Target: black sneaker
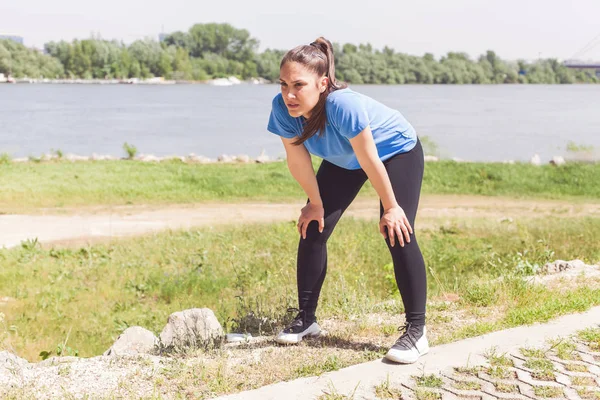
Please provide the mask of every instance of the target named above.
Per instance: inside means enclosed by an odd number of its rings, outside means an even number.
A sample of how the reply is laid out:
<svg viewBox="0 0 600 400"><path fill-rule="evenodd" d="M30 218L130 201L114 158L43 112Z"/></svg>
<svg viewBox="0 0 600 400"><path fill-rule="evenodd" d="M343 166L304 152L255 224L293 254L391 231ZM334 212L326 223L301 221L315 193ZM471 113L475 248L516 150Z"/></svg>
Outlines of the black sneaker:
<svg viewBox="0 0 600 400"><path fill-rule="evenodd" d="M421 356L429 352L429 347L426 335L426 327L423 325L415 325L411 323L407 323L402 327L399 330L404 332L396 342L389 350L385 356L388 360L399 363L414 363Z"/></svg>
<svg viewBox="0 0 600 400"><path fill-rule="evenodd" d="M319 336L321 332L321 329L315 320L307 320L304 310L292 309L288 309L288 312L293 311L299 311L293 322L279 333L275 340L279 343L284 344L296 344L300 342L304 336Z"/></svg>

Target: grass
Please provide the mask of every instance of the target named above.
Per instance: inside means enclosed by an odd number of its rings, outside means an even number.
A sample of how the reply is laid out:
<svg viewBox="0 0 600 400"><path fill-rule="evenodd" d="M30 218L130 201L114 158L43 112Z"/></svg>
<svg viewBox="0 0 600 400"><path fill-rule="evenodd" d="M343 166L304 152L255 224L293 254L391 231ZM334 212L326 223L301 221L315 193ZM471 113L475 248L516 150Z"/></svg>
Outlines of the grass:
<svg viewBox="0 0 600 400"><path fill-rule="evenodd" d="M581 377L577 376L579 377L572 377L571 380L572 384L576 386L592 386L596 387L598 386L594 378L590 377Z"/></svg>
<svg viewBox="0 0 600 400"><path fill-rule="evenodd" d="M504 383L500 382L498 382L494 384L494 385L497 391L503 393L518 393L518 389L517 385Z"/></svg>
<svg viewBox="0 0 600 400"><path fill-rule="evenodd" d="M582 359L579 355L576 350L576 344L570 340L562 340L555 340L550 343L551 347L556 353L558 358L565 360L579 361Z"/></svg>
<svg viewBox="0 0 600 400"><path fill-rule="evenodd" d="M394 399L398 400L402 399L402 391L395 387L390 384L389 373L385 381L375 387L375 393L378 399Z"/></svg>
<svg viewBox="0 0 600 400"><path fill-rule="evenodd" d="M124 329L138 324L159 334L170 313L193 307L210 307L227 330L247 331L256 334L272 334L292 316L285 313L287 306L296 306L295 255L298 239L291 223L212 228L163 233L119 241L112 244L71 248L41 248L36 241L24 242L20 248L0 250L0 294L16 299L4 309L10 341L18 353L30 360L38 360L41 352L56 352L59 346L81 356L92 356L104 352ZM496 294L493 306L508 309L497 321L484 323L480 321L452 331L437 340L442 343L516 325L541 321L570 312L582 311L600 302L600 290L585 286L560 295L544 287L530 287L514 274L514 253L526 251L530 261L547 262L550 256L563 259L582 258L591 261L599 259L600 226L595 219L578 219L526 222L515 231L503 224L480 221L457 233L450 234L434 229L421 231L420 240L429 271L435 271L436 279L429 278L430 297L449 290L462 295L471 288L473 281L486 282ZM398 304L399 296L384 267L389 261L389 254L370 221L347 219L341 222L329 244L329 270L320 302L319 318L337 317L346 321L350 316L379 311L381 303L391 300ZM458 307L475 311L484 307L467 298ZM395 315L402 312L401 304L388 311ZM507 276L501 281L492 281L496 276ZM549 254L548 248L556 248L556 253Z"/></svg>
<svg viewBox="0 0 600 400"><path fill-rule="evenodd" d="M492 366L488 368L486 372L487 372L489 376L495 379L507 379L511 378L515 376L515 373L507 368L503 366Z"/></svg>
<svg viewBox="0 0 600 400"><path fill-rule="evenodd" d="M443 384L443 380L438 375L434 374L424 374L421 376L412 376L418 387L437 388L441 388Z"/></svg>
<svg viewBox="0 0 600 400"><path fill-rule="evenodd" d="M588 372L588 369L586 365L578 364L573 364L569 363L571 364L566 364L565 367L566 370L572 372Z"/></svg>
<svg viewBox="0 0 600 400"><path fill-rule="evenodd" d="M514 366L512 359L505 353L499 354L496 347L493 347L487 351L484 355L492 366L505 366L510 367Z"/></svg>
<svg viewBox="0 0 600 400"><path fill-rule="evenodd" d="M193 307L208 307L214 310L227 331L273 334L288 320L287 307L296 305L295 256L298 241L292 221L285 223L209 228L168 232L121 240L111 244L73 248L42 248L36 240L25 241L19 248L0 250L0 295L15 299L0 307L5 316L0 323L0 348L8 348L31 361L39 361L44 353L89 356L102 354L127 326L140 325L158 334L170 313ZM428 267L429 313L431 344L443 343L513 326L545 320L600 304L600 282L590 278L566 289L539 286L523 282L518 262L542 264L555 259L579 258L590 263L600 260L600 223L589 217L522 220L512 225L478 218L459 222L453 230L434 228L420 231L419 240ZM268 343L231 350L220 349L168 359L168 367L154 378L158 392L168 392L173 386L199 397L236 392L299 377L317 375L381 357L396 337L398 324L392 322L403 309L394 283L389 278L389 254L377 234L375 221L343 219L329 243L329 268L319 307L319 318L337 321L340 325L323 338L303 342L300 346L281 348ZM510 372L507 356L490 349L489 360L499 378ZM581 331L580 338L592 345L600 340L598 330ZM437 300L442 293L456 293L461 300L450 303ZM375 313L383 316L384 324L355 317ZM436 398L439 394L419 388L419 398ZM562 342L553 344L558 353ZM455 318L466 318L458 324Z"/></svg>
<svg viewBox="0 0 600 400"><path fill-rule="evenodd" d="M578 338L586 343L592 350L597 351L600 349L600 329L589 328L578 333Z"/></svg>
<svg viewBox="0 0 600 400"><path fill-rule="evenodd" d="M443 396L439 393L419 388L415 391L415 395L417 400L441 400Z"/></svg>
<svg viewBox="0 0 600 400"><path fill-rule="evenodd" d="M481 384L477 382L469 381L458 381L454 383L454 387L459 390L480 390L481 388Z"/></svg>
<svg viewBox="0 0 600 400"><path fill-rule="evenodd" d="M34 163L11 163L6 156L2 156L0 163L0 212L26 211L42 207L69 207L105 205L193 203L207 201L226 201L231 202L254 201L276 201L297 200L305 197L300 187L291 176L284 162L261 164L185 164L178 160L159 163L146 163L127 160L78 162L58 161ZM600 186L593 183L600 181L600 164L570 164L557 168L549 165L538 167L527 164L473 163L456 163L449 160L426 164L423 186L423 194L468 194L525 198L570 199L574 201L578 199L596 201L600 196ZM376 193L368 182L360 193L367 196L376 197ZM314 167L318 167L320 161L315 158Z"/></svg>
<svg viewBox="0 0 600 400"><path fill-rule="evenodd" d="M564 394L563 389L559 387L547 386L534 386L534 394L539 397L546 398L563 398Z"/></svg>
<svg viewBox="0 0 600 400"><path fill-rule="evenodd" d="M585 389L578 389L577 392L580 397L585 400L600 400L600 391L595 390L591 390L587 388L583 388Z"/></svg>

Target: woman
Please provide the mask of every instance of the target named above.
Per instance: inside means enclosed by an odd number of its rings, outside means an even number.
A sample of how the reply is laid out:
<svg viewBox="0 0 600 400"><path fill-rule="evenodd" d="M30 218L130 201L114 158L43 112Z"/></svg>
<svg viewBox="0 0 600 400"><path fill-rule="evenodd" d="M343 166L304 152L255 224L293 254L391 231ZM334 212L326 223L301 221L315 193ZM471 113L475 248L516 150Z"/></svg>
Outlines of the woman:
<svg viewBox="0 0 600 400"><path fill-rule="evenodd" d="M317 336L321 332L315 316L318 299L327 269L327 241L340 217L353 200L368 178L380 197L380 216L379 229L387 244L393 260L396 280L405 307L406 325L402 327L403 333L386 355L387 360L402 363L412 363L429 350L425 326L426 276L424 262L412 228L417 211L424 166L423 151L414 129L401 114L366 96L353 91L335 79L334 57L331 42L321 37L309 45L301 45L291 50L283 57L280 67L281 93L274 98L268 125L268 131L280 135L286 151L289 170L308 196L308 202L301 212L297 227L301 236L297 256L297 276L299 312L294 321L277 336L276 340L281 343L298 343L306 336ZM323 161L316 175L312 166L310 154L322 157Z"/></svg>

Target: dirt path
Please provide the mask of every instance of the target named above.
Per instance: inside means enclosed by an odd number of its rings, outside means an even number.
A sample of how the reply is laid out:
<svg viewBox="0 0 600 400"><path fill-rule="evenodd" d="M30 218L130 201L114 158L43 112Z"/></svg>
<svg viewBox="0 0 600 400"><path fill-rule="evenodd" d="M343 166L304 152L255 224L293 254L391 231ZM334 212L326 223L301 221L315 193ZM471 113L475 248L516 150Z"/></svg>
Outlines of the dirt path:
<svg viewBox="0 0 600 400"><path fill-rule="evenodd" d="M130 206L76 209L44 210L39 215L0 215L0 247L14 247L24 240L37 238L42 244L77 245L93 242L109 241L115 238L136 235L168 229L175 229L222 224L240 224L260 222L292 221L297 219L302 202L276 204L264 203L208 203L185 205L155 206ZM522 200L510 198L474 196L432 195L422 197L417 223L422 227L454 218L489 218L493 219L552 216L600 216L600 203L577 203L561 200ZM377 219L379 211L378 200L374 198L358 198L351 206L346 214L358 218Z"/></svg>

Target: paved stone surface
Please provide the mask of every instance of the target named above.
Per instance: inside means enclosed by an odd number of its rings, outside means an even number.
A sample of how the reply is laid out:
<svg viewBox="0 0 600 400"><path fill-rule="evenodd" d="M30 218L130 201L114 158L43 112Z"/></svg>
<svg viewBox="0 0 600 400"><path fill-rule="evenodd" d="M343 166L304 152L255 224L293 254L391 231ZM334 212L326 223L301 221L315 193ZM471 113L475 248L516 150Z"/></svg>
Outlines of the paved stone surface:
<svg viewBox="0 0 600 400"><path fill-rule="evenodd" d="M327 393L346 397L337 397L357 400L381 398L376 395L377 388L389 381L389 386L401 391L403 399L516 399L600 399L600 348L592 348L582 341L568 338L578 331L588 328L598 328L600 321L600 306L585 313L564 316L548 323L510 329L435 347L414 365L398 365L379 360L354 366L319 376L270 385L256 390L220 397L221 400L317 399ZM548 344L551 339L561 339L576 346L571 351L559 353L558 346ZM543 358L524 355L522 349L544 349ZM491 357L492 353L502 357L501 365Z"/></svg>

